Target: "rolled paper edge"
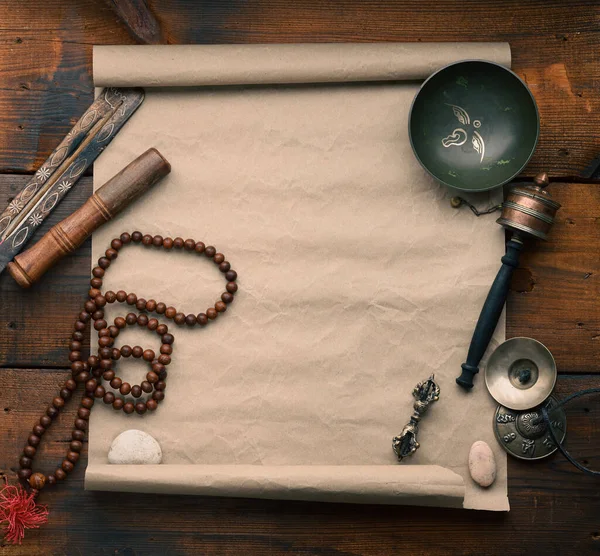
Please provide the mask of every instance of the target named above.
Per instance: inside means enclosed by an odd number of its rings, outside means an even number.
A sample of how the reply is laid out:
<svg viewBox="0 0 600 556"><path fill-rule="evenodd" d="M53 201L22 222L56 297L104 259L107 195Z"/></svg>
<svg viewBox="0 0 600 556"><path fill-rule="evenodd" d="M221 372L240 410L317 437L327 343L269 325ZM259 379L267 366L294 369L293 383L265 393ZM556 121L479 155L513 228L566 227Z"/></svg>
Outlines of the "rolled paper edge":
<svg viewBox="0 0 600 556"><path fill-rule="evenodd" d="M188 494L210 496L353 503L415 505L462 508L465 492L464 482L461 476L449 469L433 465L313 466L309 465L287 466L235 465L125 465L93 464L88 466L85 479L85 490L137 492L163 494Z"/></svg>
<svg viewBox="0 0 600 556"><path fill-rule="evenodd" d="M407 81L424 79L437 70L451 63L466 59L478 59L492 61L510 68L511 62L511 51L508 43L496 42L441 42L437 43L355 43L252 45L175 45L161 46L139 45L115 46L94 46L93 53L94 83L96 87L169 87L324 83L331 82Z"/></svg>

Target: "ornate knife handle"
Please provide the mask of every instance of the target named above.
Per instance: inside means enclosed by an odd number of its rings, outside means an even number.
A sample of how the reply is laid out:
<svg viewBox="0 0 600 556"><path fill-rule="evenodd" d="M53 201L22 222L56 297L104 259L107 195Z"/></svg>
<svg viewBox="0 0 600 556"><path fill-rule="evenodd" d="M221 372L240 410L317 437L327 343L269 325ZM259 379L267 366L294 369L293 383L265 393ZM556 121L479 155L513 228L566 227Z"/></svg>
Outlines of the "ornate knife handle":
<svg viewBox="0 0 600 556"><path fill-rule="evenodd" d="M473 376L479 372L479 364L488 346L496 327L506 301L513 272L518 265L520 252L523 247L523 242L515 233L512 238L507 244L506 254L501 259L502 264L491 287L482 309L473 334L468 353L466 362L462 364L462 373L456 380L457 384L469 391L473 386Z"/></svg>

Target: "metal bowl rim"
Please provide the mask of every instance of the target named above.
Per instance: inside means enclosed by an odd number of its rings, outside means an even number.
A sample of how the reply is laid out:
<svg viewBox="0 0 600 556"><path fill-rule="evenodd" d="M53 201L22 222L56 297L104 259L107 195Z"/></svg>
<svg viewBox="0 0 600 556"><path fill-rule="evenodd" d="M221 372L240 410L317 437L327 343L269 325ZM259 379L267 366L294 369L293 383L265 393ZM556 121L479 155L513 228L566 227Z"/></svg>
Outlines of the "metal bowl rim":
<svg viewBox="0 0 600 556"><path fill-rule="evenodd" d="M408 127L409 140L414 154L422 168L437 181L448 187L461 191L468 192L482 192L491 190L502 186L511 181L520 174L530 161L537 147L540 131L540 117L538 107L535 98L526 84L517 74L510 69L499 63L481 59L464 59L446 65L432 73L422 84L412 100L409 112ZM520 168L512 175L508 179L490 186L479 189L466 188L458 187L447 182L433 174L422 161L418 154L414 144L411 130L411 126L414 104L428 82L440 73L454 66L463 64L474 63L474 62L492 65L502 69L510 74L517 79L528 93L532 101L534 107L536 118L536 134L534 143L528 157Z"/></svg>

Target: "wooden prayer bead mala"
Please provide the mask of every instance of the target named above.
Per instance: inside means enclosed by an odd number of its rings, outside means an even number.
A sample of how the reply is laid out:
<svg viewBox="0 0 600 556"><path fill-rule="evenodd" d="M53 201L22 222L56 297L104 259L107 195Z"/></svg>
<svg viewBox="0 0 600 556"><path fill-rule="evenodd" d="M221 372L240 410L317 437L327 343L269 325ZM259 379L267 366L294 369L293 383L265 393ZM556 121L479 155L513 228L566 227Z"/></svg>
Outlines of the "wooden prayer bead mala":
<svg viewBox="0 0 600 556"><path fill-rule="evenodd" d="M34 426L19 460L19 478L28 484L34 496L47 485L52 485L66 478L79 460L91 410L97 398L126 414L137 413L142 416L147 411L155 411L165 397L167 370L173 351L174 338L167 326L146 313L155 313L175 322L179 326L205 326L224 312L232 301L237 290L237 275L223 254L216 251L215 247L189 239L154 236L136 231L131 234L125 233L114 239L93 270L87 300L75 323L69 347L72 377L67 380L44 414ZM187 315L164 303L137 297L135 293L122 291L101 291L105 274L124 246L132 243L141 244L148 248L163 248L167 250L183 250L212 259L226 279L226 290L212 307L201 313ZM52 474L46 475L32 470L33 461L44 434L80 385L84 384L84 391L74 424L68 451L60 466ZM119 349L113 346L122 329L135 324L157 334L162 342L158 352L138 346L123 345ZM132 386L116 375L115 369L118 360L130 357L144 360L150 367L143 382ZM92 323L98 334L98 355L90 355L85 362L81 351L85 328ZM117 316L110 326L104 318L104 307L115 302L124 303L136 308L140 313L129 312L125 317ZM106 382L112 390L108 390L101 382ZM145 401L139 400L144 394L148 395Z"/></svg>

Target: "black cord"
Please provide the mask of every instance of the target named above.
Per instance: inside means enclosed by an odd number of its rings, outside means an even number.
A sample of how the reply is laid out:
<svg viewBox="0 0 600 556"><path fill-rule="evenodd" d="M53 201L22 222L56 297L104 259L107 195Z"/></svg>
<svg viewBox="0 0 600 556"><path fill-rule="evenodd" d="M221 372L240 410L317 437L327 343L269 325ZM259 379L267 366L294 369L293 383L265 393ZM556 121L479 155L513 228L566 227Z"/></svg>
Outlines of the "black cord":
<svg viewBox="0 0 600 556"><path fill-rule="evenodd" d="M474 215L478 217L482 215L490 214L497 211L502 209L502 205L495 205L485 210L479 210L473 205L465 199L459 196L451 198L451 204L454 208L458 208L464 204L468 206Z"/></svg>
<svg viewBox="0 0 600 556"><path fill-rule="evenodd" d="M548 410L544 407L542 407L541 412L545 423L548 428L551 437L553 441L565 458L579 470L587 474L594 476L600 476L600 471L594 471L582 465L573 458L558 439L555 433L550 420ZM589 394L600 393L600 388L593 388L580 391L573 394L564 399L551 409L551 412L558 408L575 399Z"/></svg>

